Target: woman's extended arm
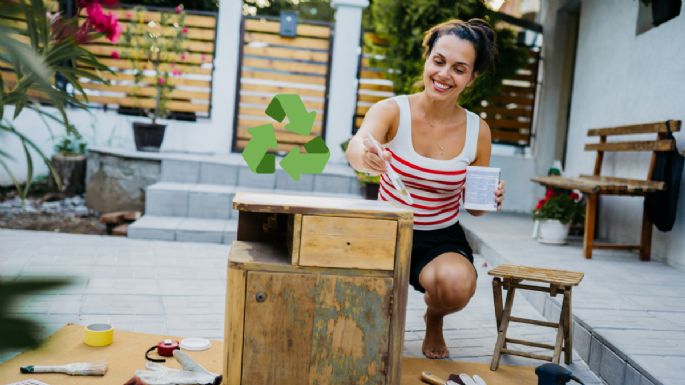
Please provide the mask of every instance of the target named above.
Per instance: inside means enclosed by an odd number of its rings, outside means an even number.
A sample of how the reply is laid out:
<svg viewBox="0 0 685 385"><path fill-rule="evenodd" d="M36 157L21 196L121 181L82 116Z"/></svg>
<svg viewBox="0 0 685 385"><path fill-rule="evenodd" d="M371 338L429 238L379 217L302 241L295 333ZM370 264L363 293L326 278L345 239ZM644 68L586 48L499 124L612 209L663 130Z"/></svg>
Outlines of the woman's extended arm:
<svg viewBox="0 0 685 385"><path fill-rule="evenodd" d="M390 99L386 99L373 105L366 114L360 128L350 141L346 151L346 157L350 164L356 170L369 173L375 175L385 172L385 164L380 157L375 148L365 139L368 134L372 135L379 143L386 143L388 140L388 133L393 126L399 114L399 109L396 103ZM385 160L389 161L391 155L387 150L382 155Z"/></svg>

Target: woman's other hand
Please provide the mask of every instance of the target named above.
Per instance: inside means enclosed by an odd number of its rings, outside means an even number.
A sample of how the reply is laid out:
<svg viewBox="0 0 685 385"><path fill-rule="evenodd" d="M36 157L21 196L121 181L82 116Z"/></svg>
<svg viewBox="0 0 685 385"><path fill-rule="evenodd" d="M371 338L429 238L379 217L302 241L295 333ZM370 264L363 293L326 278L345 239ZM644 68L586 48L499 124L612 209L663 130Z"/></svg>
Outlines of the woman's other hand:
<svg viewBox="0 0 685 385"><path fill-rule="evenodd" d="M500 181L495 191L495 200L497 204L497 211L501 211L504 199L505 193L505 183L504 181Z"/></svg>

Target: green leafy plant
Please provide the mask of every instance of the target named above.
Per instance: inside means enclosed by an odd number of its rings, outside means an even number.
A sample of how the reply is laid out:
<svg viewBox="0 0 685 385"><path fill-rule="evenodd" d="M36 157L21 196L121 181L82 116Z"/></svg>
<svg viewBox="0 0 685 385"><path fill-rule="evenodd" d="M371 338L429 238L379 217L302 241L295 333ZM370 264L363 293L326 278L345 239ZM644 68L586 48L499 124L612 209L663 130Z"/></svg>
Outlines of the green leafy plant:
<svg viewBox="0 0 685 385"><path fill-rule="evenodd" d="M86 153L87 142L78 132L67 134L61 137L55 145L53 150L57 153L68 156L75 155L82 155Z"/></svg>
<svg viewBox="0 0 685 385"><path fill-rule="evenodd" d="M380 182L380 175L373 175L355 170L356 175L357 179L360 183L366 183L379 184Z"/></svg>
<svg viewBox="0 0 685 385"><path fill-rule="evenodd" d="M494 26L497 34L498 58L493 69L478 77L472 86L463 92L458 102L468 108L473 108L477 103L494 95L499 91L503 79L513 75L526 64L527 56L526 49L518 47L514 30L498 26L498 13L491 10L480 0L463 0L459 1L443 0L374 0L371 6L370 25L366 25L366 29L372 29L386 43L380 46L370 41L365 49L367 53L384 56L384 60L376 63L388 70L397 93L409 93L417 91L415 85L421 78L424 64L422 43L424 31L437 24L453 18L465 20L477 17L485 19Z"/></svg>
<svg viewBox="0 0 685 385"><path fill-rule="evenodd" d="M550 189L547 190L545 197L539 200L533 212L534 219L541 220L549 219L558 220L563 224L570 223L582 223L584 216L584 203L580 196L576 193L565 190Z"/></svg>
<svg viewBox="0 0 685 385"><path fill-rule="evenodd" d="M184 43L187 39L188 29L185 25L186 14L183 5L178 5L173 12L161 12L159 21L147 20L146 8L140 6L136 7L126 15L131 21L123 35L121 45L127 47L122 49L121 53L115 50L113 54L116 58L127 59L132 63L135 84L131 91L133 97L138 97L142 88L152 85L155 89L155 106L146 111L153 124L159 119L167 117L169 113L167 105L171 95L175 88L171 79L182 74L175 64L187 61L188 56ZM146 80L146 75L151 73L154 78L154 84L149 84Z"/></svg>
<svg viewBox="0 0 685 385"><path fill-rule="evenodd" d="M40 341L40 327L35 321L23 318L13 314L9 314L7 310L16 302L22 298L33 293L61 287L74 282L73 278L32 278L19 281L4 281L0 280L0 351L11 349L30 347L36 346Z"/></svg>
<svg viewBox="0 0 685 385"><path fill-rule="evenodd" d="M68 134L78 133L76 129L70 122L66 110L67 106L87 109L87 96L78 79L86 78L101 83L106 83L101 76L101 71L110 71L108 67L100 63L94 55L80 45L105 34L110 41L116 41L121 32L115 16L103 12L100 2L88 0L78 0L79 14L83 9L87 15L86 21L79 25L77 18L69 18L59 13L49 11L42 0L10 0L4 1L0 9L0 18L18 20L22 22L12 23L12 27L0 27L0 59L8 64L12 77L4 80L0 76L0 131L18 139L23 149L27 164L26 181L23 188L11 171L7 162L13 159L7 150L0 148L0 167L10 176L22 198L29 192L34 169L32 152L38 155L48 167L58 186L60 181L49 159L36 144L13 123L24 110L34 110L45 123L51 120L63 125ZM5 117L8 105L14 105L13 116ZM49 112L42 106L48 102L57 112ZM61 79L59 87L52 79L57 77ZM113 0L101 0L103 4L112 4ZM75 92L66 92L71 88ZM77 61L82 65L77 68Z"/></svg>

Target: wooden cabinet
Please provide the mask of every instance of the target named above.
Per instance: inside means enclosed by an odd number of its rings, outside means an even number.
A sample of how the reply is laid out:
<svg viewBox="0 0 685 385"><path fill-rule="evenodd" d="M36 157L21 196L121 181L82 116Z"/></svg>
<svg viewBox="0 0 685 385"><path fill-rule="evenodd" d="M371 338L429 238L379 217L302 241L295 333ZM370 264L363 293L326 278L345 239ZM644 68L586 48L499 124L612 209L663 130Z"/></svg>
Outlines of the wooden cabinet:
<svg viewBox="0 0 685 385"><path fill-rule="evenodd" d="M229 259L226 314L224 379L227 385L279 384L284 385L368 384L399 385L412 231L412 213L383 203L359 200L243 193L239 193L234 200L234 208L239 209L238 239L234 242Z"/></svg>

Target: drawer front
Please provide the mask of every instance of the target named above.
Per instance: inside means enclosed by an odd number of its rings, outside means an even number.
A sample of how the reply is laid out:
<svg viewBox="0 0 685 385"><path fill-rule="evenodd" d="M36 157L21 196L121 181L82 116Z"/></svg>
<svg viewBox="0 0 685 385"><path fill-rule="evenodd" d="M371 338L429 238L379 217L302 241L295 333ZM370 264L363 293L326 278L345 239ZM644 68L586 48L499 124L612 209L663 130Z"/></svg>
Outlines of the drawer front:
<svg viewBox="0 0 685 385"><path fill-rule="evenodd" d="M306 266L332 267L385 270L394 270L394 265L397 231L397 222L390 220L305 215L302 219L299 260L299 265Z"/></svg>

